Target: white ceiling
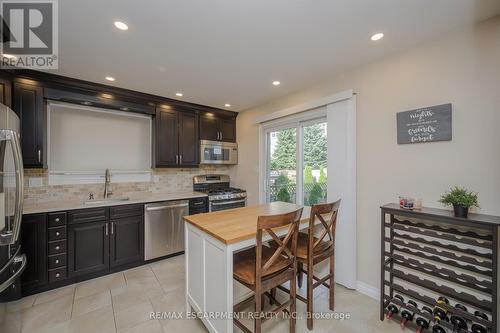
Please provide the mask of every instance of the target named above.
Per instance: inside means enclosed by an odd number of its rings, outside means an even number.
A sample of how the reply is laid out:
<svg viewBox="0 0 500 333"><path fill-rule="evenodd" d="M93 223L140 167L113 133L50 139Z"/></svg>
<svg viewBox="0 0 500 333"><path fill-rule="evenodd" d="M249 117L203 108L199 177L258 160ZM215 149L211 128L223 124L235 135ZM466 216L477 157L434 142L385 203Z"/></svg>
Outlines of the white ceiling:
<svg viewBox="0 0 500 333"><path fill-rule="evenodd" d="M184 93L183 100L223 108L225 103L230 103L233 110L243 110L307 87L340 72L417 44L500 13L500 0L258 0L59 0L59 74L173 98L178 90ZM112 25L115 20L121 20L129 25L129 31L120 31ZM384 32L385 38L378 42L370 42L370 35L379 31ZM116 82L110 83L103 78L108 75L116 78ZM283 83L277 88L270 83L275 79Z"/></svg>

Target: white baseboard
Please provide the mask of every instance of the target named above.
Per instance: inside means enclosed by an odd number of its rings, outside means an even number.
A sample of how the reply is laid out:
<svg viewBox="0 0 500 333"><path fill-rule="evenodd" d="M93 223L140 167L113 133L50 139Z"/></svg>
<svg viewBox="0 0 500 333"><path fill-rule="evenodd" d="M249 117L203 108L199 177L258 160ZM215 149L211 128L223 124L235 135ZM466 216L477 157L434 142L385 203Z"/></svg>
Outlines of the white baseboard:
<svg viewBox="0 0 500 333"><path fill-rule="evenodd" d="M360 281L357 281L357 286L356 290L361 293L367 296L376 300L379 300L380 296L380 290L377 288Z"/></svg>

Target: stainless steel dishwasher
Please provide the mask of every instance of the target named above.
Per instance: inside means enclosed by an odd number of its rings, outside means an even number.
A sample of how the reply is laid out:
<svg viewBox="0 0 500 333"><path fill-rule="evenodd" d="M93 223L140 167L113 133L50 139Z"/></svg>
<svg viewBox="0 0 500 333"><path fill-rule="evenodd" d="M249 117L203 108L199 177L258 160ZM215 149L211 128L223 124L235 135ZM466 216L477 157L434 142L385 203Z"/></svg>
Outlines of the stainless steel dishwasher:
<svg viewBox="0 0 500 333"><path fill-rule="evenodd" d="M154 203L145 205L145 260L148 260L178 252L184 251L184 222L183 217L189 214L189 200L180 200L178 201L173 201Z"/></svg>

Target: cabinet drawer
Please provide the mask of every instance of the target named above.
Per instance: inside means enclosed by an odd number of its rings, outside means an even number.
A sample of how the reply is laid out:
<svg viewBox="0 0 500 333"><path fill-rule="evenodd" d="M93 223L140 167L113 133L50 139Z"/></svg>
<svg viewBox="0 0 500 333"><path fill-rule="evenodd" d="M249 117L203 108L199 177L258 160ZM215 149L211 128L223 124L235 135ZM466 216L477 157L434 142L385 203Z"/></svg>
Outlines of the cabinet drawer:
<svg viewBox="0 0 500 333"><path fill-rule="evenodd" d="M51 227L55 227L62 226L66 225L67 217L67 216L66 212L58 212L56 213L49 213L48 216L48 226Z"/></svg>
<svg viewBox="0 0 500 333"><path fill-rule="evenodd" d="M49 228L48 231L48 240L50 241L54 241L59 240L66 239L67 235L66 228L66 226L61 226L63 227Z"/></svg>
<svg viewBox="0 0 500 333"><path fill-rule="evenodd" d="M129 205L117 206L113 206L109 208L109 213L110 219L114 219L118 218L134 216L142 216L143 214L143 209L144 205L142 204L138 204L140 205Z"/></svg>
<svg viewBox="0 0 500 333"><path fill-rule="evenodd" d="M49 255L64 253L66 252L67 245L66 244L66 240L58 240L60 241L56 241L50 242L48 244L48 251Z"/></svg>
<svg viewBox="0 0 500 333"><path fill-rule="evenodd" d="M65 279L67 275L67 271L66 267L59 267L61 268L53 269L49 270L49 282L54 282L59 281Z"/></svg>
<svg viewBox="0 0 500 333"><path fill-rule="evenodd" d="M208 198L204 197L200 198L191 199L189 202L189 212L191 215L194 214L206 212L208 211Z"/></svg>
<svg viewBox="0 0 500 333"><path fill-rule="evenodd" d="M48 257L48 265L49 269L53 269L61 267L66 266L67 259L67 255L65 254L59 254L57 255L53 255Z"/></svg>
<svg viewBox="0 0 500 333"><path fill-rule="evenodd" d="M73 224L93 222L100 221L108 219L108 207L100 207L98 208L92 208L77 210L72 211L68 212L68 224Z"/></svg>

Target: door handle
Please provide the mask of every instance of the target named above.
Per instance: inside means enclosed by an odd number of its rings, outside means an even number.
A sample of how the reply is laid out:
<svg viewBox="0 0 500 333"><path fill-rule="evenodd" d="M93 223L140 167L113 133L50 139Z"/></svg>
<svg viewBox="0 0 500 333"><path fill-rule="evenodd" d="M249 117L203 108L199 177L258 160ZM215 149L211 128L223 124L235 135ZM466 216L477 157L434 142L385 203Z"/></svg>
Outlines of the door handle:
<svg viewBox="0 0 500 333"><path fill-rule="evenodd" d="M115 234L114 233L114 224L116 223L112 222L111 223L111 235Z"/></svg>
<svg viewBox="0 0 500 333"><path fill-rule="evenodd" d="M184 155L179 155L179 160L180 162L178 163L182 165L183 161L182 163L182 156Z"/></svg>
<svg viewBox="0 0 500 333"><path fill-rule="evenodd" d="M106 223L105 228L105 235L108 236L108 223Z"/></svg>
<svg viewBox="0 0 500 333"><path fill-rule="evenodd" d="M8 226L6 232L0 234L0 245L11 245L18 241L22 216L23 204L23 195L24 181L22 167L23 169L23 163L18 135L15 131L9 130L0 130L0 139L2 139L10 142L11 144L13 155L15 169L16 183L16 193L13 222L12 231Z"/></svg>
<svg viewBox="0 0 500 333"><path fill-rule="evenodd" d="M179 164L179 155L176 155L176 164Z"/></svg>
<svg viewBox="0 0 500 333"><path fill-rule="evenodd" d="M41 163L41 150L39 149L37 153L38 153L38 163Z"/></svg>
<svg viewBox="0 0 500 333"><path fill-rule="evenodd" d="M166 206L150 207L146 207L146 211L155 211L168 209L175 208L187 207L190 205L187 203L185 204L179 204Z"/></svg>
<svg viewBox="0 0 500 333"><path fill-rule="evenodd" d="M222 132L218 132L220 133L220 140L223 140L223 136Z"/></svg>

